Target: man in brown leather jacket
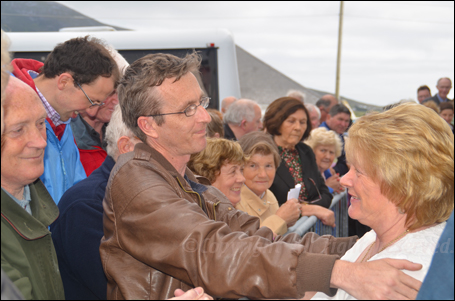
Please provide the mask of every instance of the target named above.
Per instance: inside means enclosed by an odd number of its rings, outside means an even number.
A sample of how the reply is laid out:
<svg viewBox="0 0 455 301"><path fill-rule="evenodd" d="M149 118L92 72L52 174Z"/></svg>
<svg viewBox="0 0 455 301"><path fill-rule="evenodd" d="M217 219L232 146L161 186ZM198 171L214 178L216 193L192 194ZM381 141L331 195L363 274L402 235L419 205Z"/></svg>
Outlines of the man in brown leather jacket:
<svg viewBox="0 0 455 301"><path fill-rule="evenodd" d="M201 185L186 166L191 154L204 150L206 143L206 125L211 121L206 109L208 102L192 72L197 72L201 58L194 52L182 59L168 54L148 55L136 61L127 69L118 89L120 103L124 122L143 143L136 144L134 152L120 156L110 176L104 201L104 235L100 248L101 258L108 281L108 299L163 299L172 297L175 289L188 289L199 285L214 298L301 298L308 291L320 291L333 295L337 288L342 288L358 298L415 298L420 283L397 269L418 269L421 267L402 260L384 260L359 264L336 260L355 243L356 237L347 238L321 237L309 232L303 239L294 234L274 238L268 227L259 228L259 219L234 209L224 195L214 187Z"/></svg>

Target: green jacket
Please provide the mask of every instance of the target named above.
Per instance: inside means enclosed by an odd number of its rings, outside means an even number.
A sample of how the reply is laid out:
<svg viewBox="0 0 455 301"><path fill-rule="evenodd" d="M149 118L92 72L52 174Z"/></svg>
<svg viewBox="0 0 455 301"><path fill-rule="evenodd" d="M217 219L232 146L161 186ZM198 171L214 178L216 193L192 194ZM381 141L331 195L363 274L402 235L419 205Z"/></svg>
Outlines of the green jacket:
<svg viewBox="0 0 455 301"><path fill-rule="evenodd" d="M1 194L1 267L21 292L25 299L64 299L64 292L57 261L57 257L51 237L51 233L48 229L49 225L56 220L59 214L58 208L39 178L34 183L30 184L31 208L33 216L28 213L22 208L2 189Z"/></svg>

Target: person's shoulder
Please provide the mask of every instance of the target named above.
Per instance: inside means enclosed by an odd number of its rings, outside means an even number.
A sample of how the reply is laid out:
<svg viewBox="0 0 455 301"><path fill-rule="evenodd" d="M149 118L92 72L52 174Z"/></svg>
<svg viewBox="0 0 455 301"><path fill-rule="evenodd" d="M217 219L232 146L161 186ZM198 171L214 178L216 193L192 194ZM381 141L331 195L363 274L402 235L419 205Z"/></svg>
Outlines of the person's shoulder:
<svg viewBox="0 0 455 301"><path fill-rule="evenodd" d="M434 102L439 103L439 100L437 94L436 94L433 96L429 97L422 101L424 102L421 103L424 103L430 101L436 101Z"/></svg>
<svg viewBox="0 0 455 301"><path fill-rule="evenodd" d="M312 148L308 145L301 141L297 143L296 148L300 152L306 155L313 154L313 152Z"/></svg>
<svg viewBox="0 0 455 301"><path fill-rule="evenodd" d="M278 203L278 202L273 192L268 189L267 188L266 195L267 201L271 203Z"/></svg>

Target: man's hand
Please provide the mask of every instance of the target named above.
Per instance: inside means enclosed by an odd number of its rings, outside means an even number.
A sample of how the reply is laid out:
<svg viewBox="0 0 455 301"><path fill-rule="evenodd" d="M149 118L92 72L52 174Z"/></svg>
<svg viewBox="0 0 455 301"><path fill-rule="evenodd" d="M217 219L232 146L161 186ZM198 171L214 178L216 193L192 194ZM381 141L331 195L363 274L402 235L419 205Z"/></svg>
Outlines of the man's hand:
<svg viewBox="0 0 455 301"><path fill-rule="evenodd" d="M340 288L344 290L351 295L358 299L389 299L394 300L415 299L422 283L399 270L404 269L412 271L420 270L422 265L413 263L407 260L387 259L382 259L364 263L352 263L341 260L337 260L332 271L331 287Z"/></svg>
<svg viewBox="0 0 455 301"><path fill-rule="evenodd" d="M172 298L168 300L212 300L214 299L210 296L204 293L204 291L201 287L197 287L186 292L180 289L175 290L174 294L175 296L176 297Z"/></svg>

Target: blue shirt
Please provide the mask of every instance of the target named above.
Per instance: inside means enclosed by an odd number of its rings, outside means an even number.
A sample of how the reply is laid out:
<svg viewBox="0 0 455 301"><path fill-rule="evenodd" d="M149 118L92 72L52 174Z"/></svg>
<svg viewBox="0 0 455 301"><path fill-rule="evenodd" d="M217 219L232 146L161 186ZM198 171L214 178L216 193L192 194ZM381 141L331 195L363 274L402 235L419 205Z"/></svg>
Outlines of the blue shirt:
<svg viewBox="0 0 455 301"><path fill-rule="evenodd" d="M454 213L453 211L441 236L437 246L428 272L424 280L416 300L454 300Z"/></svg>
<svg viewBox="0 0 455 301"><path fill-rule="evenodd" d="M29 185L25 185L24 188L23 196L22 200L19 200L16 198L3 188L1 189L6 193L20 206L28 213L31 215L32 215L32 213L30 205L31 198L30 193L30 189Z"/></svg>

